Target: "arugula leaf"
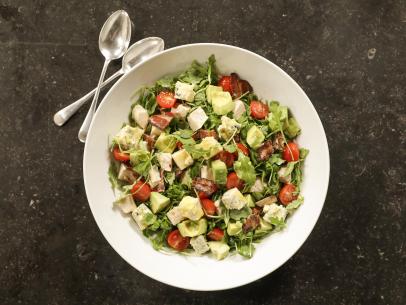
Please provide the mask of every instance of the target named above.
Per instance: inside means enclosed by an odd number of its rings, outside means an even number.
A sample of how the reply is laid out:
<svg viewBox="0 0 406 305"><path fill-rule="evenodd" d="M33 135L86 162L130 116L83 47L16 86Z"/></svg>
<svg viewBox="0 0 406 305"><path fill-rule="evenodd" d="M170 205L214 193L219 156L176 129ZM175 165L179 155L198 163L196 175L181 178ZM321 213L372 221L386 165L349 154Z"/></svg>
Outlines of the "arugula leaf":
<svg viewBox="0 0 406 305"><path fill-rule="evenodd" d="M119 180L118 177L119 166L118 162L116 162L112 160L109 167L108 172L108 174L109 180L114 191L114 189L117 189L122 190L122 188L124 184L124 182Z"/></svg>
<svg viewBox="0 0 406 305"><path fill-rule="evenodd" d="M195 140L192 138L193 132L192 130L188 129L181 129L171 134L184 145L193 145L195 144Z"/></svg>
<svg viewBox="0 0 406 305"><path fill-rule="evenodd" d="M256 174L255 169L251 162L249 158L242 153L240 151L239 154L238 162L237 160L234 164L235 173L236 172L238 177L243 180L249 185L253 185L255 182L256 178Z"/></svg>
<svg viewBox="0 0 406 305"><path fill-rule="evenodd" d="M283 130L286 135L290 138L292 139L299 135L301 131L301 130L295 118L291 117L290 118L285 120L283 126Z"/></svg>
<svg viewBox="0 0 406 305"><path fill-rule="evenodd" d="M224 150L225 150L230 153L232 153L236 152L237 148L236 150L236 145L234 144L229 144L227 145L223 145Z"/></svg>
<svg viewBox="0 0 406 305"><path fill-rule="evenodd" d="M253 235L251 232L250 234L245 236L243 235L242 234L242 238L236 241L235 242L235 246L238 253L244 257L249 258L250 258L253 256L255 248L253 244Z"/></svg>
<svg viewBox="0 0 406 305"><path fill-rule="evenodd" d="M165 196L169 198L169 200L170 198L172 203L176 203L180 202L183 197L187 195L187 192L181 184L177 183L172 183L174 184L170 184L168 189L165 192Z"/></svg>
<svg viewBox="0 0 406 305"><path fill-rule="evenodd" d="M280 154L277 154L275 153L271 155L270 159L268 159L267 163L271 164L282 165L285 161L286 160L282 159Z"/></svg>
<svg viewBox="0 0 406 305"><path fill-rule="evenodd" d="M137 103L146 109L149 115L153 114L155 111L157 105L156 100L155 94L152 88L146 87L142 87L144 88L139 89L133 96L132 98L138 94L138 98L135 103L132 104L131 108L131 112L132 110Z"/></svg>
<svg viewBox="0 0 406 305"><path fill-rule="evenodd" d="M183 148L192 156L192 158L196 160L197 159L208 158L210 154L210 150L205 150L197 148L196 149L196 145L192 144L186 143Z"/></svg>
<svg viewBox="0 0 406 305"><path fill-rule="evenodd" d="M130 161L133 167L133 170L139 174L145 177L147 177L151 166L151 159L152 159L151 155L148 151L142 150L137 150L135 151L130 153Z"/></svg>
<svg viewBox="0 0 406 305"><path fill-rule="evenodd" d="M303 196L298 196L298 197L295 201L294 199L291 203L290 202L286 208L288 211L289 212L293 212L293 210L297 209L302 203L303 205L304 200Z"/></svg>
<svg viewBox="0 0 406 305"><path fill-rule="evenodd" d="M309 150L304 148L300 148L299 152L299 156L302 161L304 161L304 160L307 156L309 154Z"/></svg>
<svg viewBox="0 0 406 305"><path fill-rule="evenodd" d="M170 91L174 91L175 87L175 82L176 84L175 78L170 76L166 76L160 79L156 82L156 86L158 86L162 88L169 89Z"/></svg>
<svg viewBox="0 0 406 305"><path fill-rule="evenodd" d="M275 217L271 217L269 220L269 221L273 226L274 224L275 230L275 231L279 231L283 229L286 225L285 221L282 219Z"/></svg>
<svg viewBox="0 0 406 305"><path fill-rule="evenodd" d="M239 220L243 218L247 218L251 213L251 209L247 206L245 206L245 207L239 210L234 209L230 210L230 212L229 214L231 219L235 220Z"/></svg>

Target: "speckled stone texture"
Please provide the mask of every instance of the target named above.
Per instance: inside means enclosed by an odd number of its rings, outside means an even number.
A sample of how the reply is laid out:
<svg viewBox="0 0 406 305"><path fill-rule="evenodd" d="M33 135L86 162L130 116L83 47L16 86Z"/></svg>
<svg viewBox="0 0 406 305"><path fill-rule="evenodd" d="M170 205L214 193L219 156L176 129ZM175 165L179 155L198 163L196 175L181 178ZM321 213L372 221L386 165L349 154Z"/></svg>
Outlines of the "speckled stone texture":
<svg viewBox="0 0 406 305"><path fill-rule="evenodd" d="M2 145L0 186L0 304L59 304L63 305L96 304L322 304L406 304L406 121L405 89L406 81L406 4L403 0L371 1L354 0L252 1L105 1L0 0L0 140ZM128 11L135 25L133 41L148 36L161 36L169 47L195 42L221 42L246 48L266 57L287 71L304 89L317 109L326 130L331 154L331 175L330 186L324 209L314 231L304 245L287 263L272 274L254 283L237 289L209 293L186 291L164 285L143 275L124 262L108 244L96 226L88 206L82 180L82 144L77 141L77 132L85 115L84 109L61 129L53 125L52 116L58 110L94 87L103 66L97 43L99 29L109 13L122 8ZM111 67L110 72L119 67L117 63Z"/></svg>

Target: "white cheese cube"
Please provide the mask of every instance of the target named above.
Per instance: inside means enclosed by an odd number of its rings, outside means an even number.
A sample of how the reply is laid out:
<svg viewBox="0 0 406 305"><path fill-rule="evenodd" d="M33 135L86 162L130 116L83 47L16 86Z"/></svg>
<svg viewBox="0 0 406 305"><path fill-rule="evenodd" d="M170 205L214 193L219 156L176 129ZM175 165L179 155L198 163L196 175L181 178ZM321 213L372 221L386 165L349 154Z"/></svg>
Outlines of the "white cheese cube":
<svg viewBox="0 0 406 305"><path fill-rule="evenodd" d="M126 125L118 132L114 138L115 141L124 149L136 148L144 132L143 129L141 129L137 127L132 127L128 125Z"/></svg>
<svg viewBox="0 0 406 305"><path fill-rule="evenodd" d="M171 225L176 225L185 219L186 218L182 215L181 210L179 207L174 207L174 208L167 212L167 216L170 221L173 224Z"/></svg>
<svg viewBox="0 0 406 305"><path fill-rule="evenodd" d="M178 167L182 170L193 164L193 159L189 153L184 149L182 149L172 154L172 157Z"/></svg>
<svg viewBox="0 0 406 305"><path fill-rule="evenodd" d="M263 192L264 188L264 186L262 180L259 178L257 178L254 184L251 186L250 191L251 192L257 192L259 193Z"/></svg>
<svg viewBox="0 0 406 305"><path fill-rule="evenodd" d="M148 182L151 187L152 188L156 187L162 179L158 168L155 164L153 167L152 165L148 173L149 175L149 182Z"/></svg>
<svg viewBox="0 0 406 305"><path fill-rule="evenodd" d="M125 196L120 198L114 202L115 205L119 207L122 211L123 213L127 214L133 212L137 207L135 203L131 194Z"/></svg>
<svg viewBox="0 0 406 305"><path fill-rule="evenodd" d="M172 171L172 157L171 153L166 153L162 152L157 154L157 159L159 163L161 168L165 171Z"/></svg>
<svg viewBox="0 0 406 305"><path fill-rule="evenodd" d="M280 170L278 172L278 177L281 182L286 183L290 183L291 179L291 173L287 174L288 170L287 166L280 168Z"/></svg>
<svg viewBox="0 0 406 305"><path fill-rule="evenodd" d="M232 188L224 193L222 197L222 201L226 208L231 209L235 209L239 210L244 207L247 203L247 200L237 188Z"/></svg>
<svg viewBox="0 0 406 305"><path fill-rule="evenodd" d="M178 81L177 81L175 85L175 98L187 101L188 102L193 102L195 95L194 89L194 85L192 85Z"/></svg>
<svg viewBox="0 0 406 305"><path fill-rule="evenodd" d="M145 109L140 105L135 105L132 111L132 116L135 121L141 128L145 129L148 123L149 117L147 110Z"/></svg>
<svg viewBox="0 0 406 305"><path fill-rule="evenodd" d="M206 165L205 165L201 167L201 175L200 173L201 178L202 178L214 181L214 178L213 173L211 168Z"/></svg>
<svg viewBox="0 0 406 305"><path fill-rule="evenodd" d="M201 128L204 124L207 121L208 117L205 112L201 107L199 107L194 110L194 111L190 113L187 119L191 129L194 131L195 131Z"/></svg>
<svg viewBox="0 0 406 305"><path fill-rule="evenodd" d="M186 118L186 117L189 112L191 108L188 106L181 104L176 108L172 108L171 111L174 115L176 117L182 118Z"/></svg>
<svg viewBox="0 0 406 305"><path fill-rule="evenodd" d="M210 249L206 240L204 236L202 235L198 235L200 236L194 237L190 240L190 243L192 247L198 254L202 254L210 250Z"/></svg>
<svg viewBox="0 0 406 305"><path fill-rule="evenodd" d="M246 109L244 103L240 100L238 99L234 101L233 117L236 119L239 119L246 111Z"/></svg>
<svg viewBox="0 0 406 305"><path fill-rule="evenodd" d="M158 137L163 131L157 127L152 125L150 134L151 136L155 136Z"/></svg>
<svg viewBox="0 0 406 305"><path fill-rule="evenodd" d="M144 204L140 204L132 213L132 216L137 224L140 228L142 230L143 230L155 222L156 218L156 217L148 207Z"/></svg>
<svg viewBox="0 0 406 305"><path fill-rule="evenodd" d="M126 181L132 184L133 183L134 183L137 178L137 174L126 166L125 164L121 163L118 174L118 179L121 180Z"/></svg>
<svg viewBox="0 0 406 305"><path fill-rule="evenodd" d="M280 205L276 204L271 204L269 205L265 205L263 209L263 211L265 214L263 217L264 220L268 222L271 222L271 219L274 218L284 221L287 215L287 211L286 208Z"/></svg>
<svg viewBox="0 0 406 305"><path fill-rule="evenodd" d="M234 135L238 132L241 127L241 124L237 123L234 119L231 119L226 116L222 116L221 119L222 124L218 127L218 132L221 138L225 139L223 140L228 140Z"/></svg>

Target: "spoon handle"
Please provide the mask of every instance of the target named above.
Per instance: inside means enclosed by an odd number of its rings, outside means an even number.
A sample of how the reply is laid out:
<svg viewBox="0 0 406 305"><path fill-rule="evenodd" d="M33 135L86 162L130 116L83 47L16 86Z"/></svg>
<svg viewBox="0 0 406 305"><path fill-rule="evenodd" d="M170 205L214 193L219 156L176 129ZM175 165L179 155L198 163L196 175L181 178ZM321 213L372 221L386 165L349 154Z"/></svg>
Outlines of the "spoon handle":
<svg viewBox="0 0 406 305"><path fill-rule="evenodd" d="M81 98L60 110L56 113L55 114L53 118L54 122L57 126L61 126L65 124L70 118L70 117L78 111L93 95L96 91L96 87L93 90L89 92ZM115 79L125 73L124 72L123 69L121 69L117 71L107 79L101 84L101 88L105 87L108 84Z"/></svg>
<svg viewBox="0 0 406 305"><path fill-rule="evenodd" d="M94 114L96 110L97 102L99 95L102 83L108 66L110 62L110 60L105 60L101 74L98 83L95 94L92 101L90 108L80 129L78 134L78 138L83 144L86 140L88 131L93 118Z"/></svg>

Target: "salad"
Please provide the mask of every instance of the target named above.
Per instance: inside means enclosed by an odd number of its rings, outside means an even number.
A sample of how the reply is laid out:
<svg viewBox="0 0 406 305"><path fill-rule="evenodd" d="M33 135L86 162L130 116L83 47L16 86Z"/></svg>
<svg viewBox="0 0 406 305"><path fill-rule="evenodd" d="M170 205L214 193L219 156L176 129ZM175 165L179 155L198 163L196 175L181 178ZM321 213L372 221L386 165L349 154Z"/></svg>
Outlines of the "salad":
<svg viewBox="0 0 406 305"><path fill-rule="evenodd" d="M142 88L134 94L128 121L112 139L110 149L112 158L109 175L113 188L120 191L117 200L113 203L125 214L130 214L144 235L149 239L156 250L169 250L184 254L201 254L209 253L219 260L233 252L248 258L252 257L255 249L254 244L260 242L264 237L285 227L287 218L304 202L300 192L302 178L302 166L308 150L299 147L295 140L300 133L300 126L287 108L276 101L259 100L249 82L240 78L236 73L220 76L212 54L205 63L193 62L187 70L174 76L167 76L159 80L152 86Z"/></svg>

